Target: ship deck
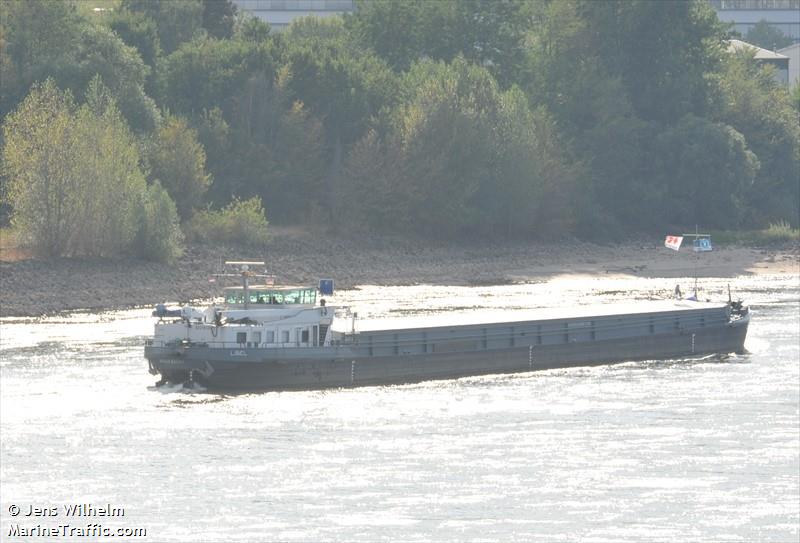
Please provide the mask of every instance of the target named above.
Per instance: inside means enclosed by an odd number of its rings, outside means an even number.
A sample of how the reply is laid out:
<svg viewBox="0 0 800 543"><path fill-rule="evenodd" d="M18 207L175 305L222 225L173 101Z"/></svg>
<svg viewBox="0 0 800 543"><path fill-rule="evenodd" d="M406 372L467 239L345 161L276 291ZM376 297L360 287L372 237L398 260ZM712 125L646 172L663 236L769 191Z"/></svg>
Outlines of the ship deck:
<svg viewBox="0 0 800 543"><path fill-rule="evenodd" d="M388 317L376 319L364 318L356 320L357 331L361 333L402 330L426 329L459 326L509 324L534 321L567 320L567 319L642 315L658 313L670 313L703 310L723 310L728 304L685 300L658 300L600 305L582 305L567 307L548 307L512 310L477 309L472 311L417 314L400 317ZM351 324L349 320L340 320L334 324L333 329L338 332L349 333Z"/></svg>

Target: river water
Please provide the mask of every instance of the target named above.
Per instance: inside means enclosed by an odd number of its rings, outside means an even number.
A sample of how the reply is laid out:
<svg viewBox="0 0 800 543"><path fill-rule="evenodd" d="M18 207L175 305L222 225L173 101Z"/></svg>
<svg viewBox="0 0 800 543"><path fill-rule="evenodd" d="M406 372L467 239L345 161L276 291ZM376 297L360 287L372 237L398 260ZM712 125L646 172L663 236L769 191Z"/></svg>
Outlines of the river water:
<svg viewBox="0 0 800 543"><path fill-rule="evenodd" d="M97 541L78 536L98 529L146 530L146 536L122 539L147 542L286 541L583 541L797 542L800 535L800 285L796 276L703 280L704 295L724 300L727 282L754 310L745 355L676 361L655 360L601 367L473 378L408 385L308 392L214 395L175 387L154 389L141 348L153 325L148 310L72 314L52 319L5 319L0 326L1 541ZM478 287L369 287L338 293L332 303L351 303L363 319L461 313L658 298L670 295L675 279L563 279L540 283ZM63 506L78 503L125 512L115 517L69 515ZM67 524L73 536L54 538L23 537L25 528L39 534ZM684 293L692 280L682 279Z"/></svg>

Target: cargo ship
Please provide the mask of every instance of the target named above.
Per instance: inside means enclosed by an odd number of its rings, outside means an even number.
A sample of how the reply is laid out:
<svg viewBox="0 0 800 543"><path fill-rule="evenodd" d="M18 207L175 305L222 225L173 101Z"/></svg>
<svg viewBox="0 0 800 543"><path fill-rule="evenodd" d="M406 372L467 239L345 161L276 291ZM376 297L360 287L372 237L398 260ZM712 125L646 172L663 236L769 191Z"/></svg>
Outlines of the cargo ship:
<svg viewBox="0 0 800 543"><path fill-rule="evenodd" d="M225 287L223 301L202 309L188 306L177 309L156 306L154 336L144 345L150 373L161 376L158 384L175 383L226 391L300 390L408 383L489 374L513 373L640 360L698 357L710 354L742 353L751 313L741 302L716 303L677 299L531 312L514 318L483 318L479 312L466 321L441 326L441 320L427 326L422 318L407 326L376 326L356 330L355 317L348 308L329 305L322 296L332 294L332 281L322 281L316 286L276 286L272 278L252 271L264 262L227 262L238 267L237 273L219 275L240 277L240 285Z"/></svg>

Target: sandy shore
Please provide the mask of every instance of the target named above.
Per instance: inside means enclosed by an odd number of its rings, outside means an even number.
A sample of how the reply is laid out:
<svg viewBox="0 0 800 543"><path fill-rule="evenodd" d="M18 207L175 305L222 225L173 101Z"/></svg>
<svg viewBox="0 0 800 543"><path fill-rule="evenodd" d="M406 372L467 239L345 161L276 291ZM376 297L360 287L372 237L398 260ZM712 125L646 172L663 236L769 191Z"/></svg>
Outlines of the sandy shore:
<svg viewBox="0 0 800 543"><path fill-rule="evenodd" d="M171 266L128 259L9 260L8 255L0 255L0 316L36 316L77 309L98 310L150 305L160 302L184 302L218 295L218 286L208 278L219 269L220 261L248 259L264 260L280 282L316 284L319 277L334 277L338 288L351 288L360 284L397 285L420 284L501 284L553 278L567 274L603 276L674 277L692 276L695 256L689 251L675 252L655 243L629 243L621 245L601 245L579 242L551 244L516 242L501 243L443 244L384 238L352 239L345 240L289 230L276 230L272 241L260 250L231 247L191 246L177 263ZM714 251L701 256L697 274L706 277L731 277L756 274L795 274L800 279L800 251L796 245L777 248L716 247Z"/></svg>

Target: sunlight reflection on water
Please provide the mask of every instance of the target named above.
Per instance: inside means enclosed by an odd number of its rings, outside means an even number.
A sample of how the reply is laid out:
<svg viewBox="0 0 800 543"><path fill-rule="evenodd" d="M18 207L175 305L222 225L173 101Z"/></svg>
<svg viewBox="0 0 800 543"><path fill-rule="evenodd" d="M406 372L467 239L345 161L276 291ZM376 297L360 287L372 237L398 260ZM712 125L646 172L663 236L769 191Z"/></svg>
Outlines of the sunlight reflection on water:
<svg viewBox="0 0 800 543"><path fill-rule="evenodd" d="M10 525L9 504L112 503L126 508L125 526L146 526L150 541L640 541L797 541L800 522L800 345L800 287L795 277L745 277L701 282L709 299L727 299L726 285L753 307L754 317L746 345L751 354L722 359L646 362L382 387L264 394L212 395L172 387L155 389L142 355L142 342L153 329L149 309L2 321L0 344L0 421L2 428L0 514L4 531ZM603 303L669 297L677 280L687 292L691 279L563 279L556 282L480 287L365 287L337 293L331 304L351 304L364 320L396 316L437 315L445 321L456 313Z"/></svg>

